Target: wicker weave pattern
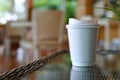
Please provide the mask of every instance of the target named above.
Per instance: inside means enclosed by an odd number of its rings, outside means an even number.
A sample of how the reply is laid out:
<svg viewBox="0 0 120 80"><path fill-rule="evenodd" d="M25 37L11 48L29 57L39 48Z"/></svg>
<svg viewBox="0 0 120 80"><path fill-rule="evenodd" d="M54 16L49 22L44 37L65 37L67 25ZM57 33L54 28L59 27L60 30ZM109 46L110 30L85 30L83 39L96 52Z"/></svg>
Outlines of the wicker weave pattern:
<svg viewBox="0 0 120 80"><path fill-rule="evenodd" d="M54 58L60 55L61 55L65 54L69 52L68 50L62 50L60 51L55 52L50 54L52 55L49 55L38 60L33 61L33 62L20 67L12 70L4 73L1 75L0 76L0 80L19 80L23 77L24 77L33 72L39 69L45 65L49 62L53 60L54 60ZM120 54L120 51L118 50L115 51L111 50L100 50L96 53L103 54L107 55L105 54L107 53L108 54L112 54L112 53L116 54ZM110 65L109 67L111 67Z"/></svg>
<svg viewBox="0 0 120 80"><path fill-rule="evenodd" d="M18 68L12 70L4 73L0 76L0 80L18 80L25 76L26 76L31 73L39 69L52 60L57 56L67 53L67 50L61 50L63 51L59 51L52 53L50 54L52 55L49 55L38 60L36 60L29 64L27 64Z"/></svg>

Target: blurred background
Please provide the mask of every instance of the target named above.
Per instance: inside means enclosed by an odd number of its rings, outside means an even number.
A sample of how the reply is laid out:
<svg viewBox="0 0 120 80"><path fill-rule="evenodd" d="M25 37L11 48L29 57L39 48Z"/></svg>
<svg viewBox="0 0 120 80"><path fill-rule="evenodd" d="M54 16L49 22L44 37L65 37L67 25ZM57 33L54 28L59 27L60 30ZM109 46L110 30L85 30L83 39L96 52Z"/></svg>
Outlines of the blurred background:
<svg viewBox="0 0 120 80"><path fill-rule="evenodd" d="M65 26L68 22L68 18L73 18L80 19L84 17L87 18L91 18L96 19L101 23L99 31L97 49L100 50L120 50L120 26L119 21L106 19L105 17L113 17L113 19L115 15L110 11L109 11L102 9L98 9L94 7L104 7L110 5L109 0L0 0L0 74L6 71L10 70L14 68L30 62L41 57L43 57L54 51L61 49L69 49L68 45L68 41L67 34ZM45 32L50 32L51 28L54 33L50 33L48 34L52 34L52 38L50 35L45 35L48 33L43 33L41 32L47 30L49 30ZM54 24L61 27L51 27L52 25L51 24ZM40 28L41 25L48 26L45 28ZM50 23L46 23L50 21L51 20L48 19L52 19ZM40 32L42 33L41 37L40 36ZM49 24L51 25L43 25L45 24ZM53 37L53 34L57 34L55 35ZM43 41L41 40L45 41L47 42L41 42ZM53 17L56 16L55 18Z"/></svg>

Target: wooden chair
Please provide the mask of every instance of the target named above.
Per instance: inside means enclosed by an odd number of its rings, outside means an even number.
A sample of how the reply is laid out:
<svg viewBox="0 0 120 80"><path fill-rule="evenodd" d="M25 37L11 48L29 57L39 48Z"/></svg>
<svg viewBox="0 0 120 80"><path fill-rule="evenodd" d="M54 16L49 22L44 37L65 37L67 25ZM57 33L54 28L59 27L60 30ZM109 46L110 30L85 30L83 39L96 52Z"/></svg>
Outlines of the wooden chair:
<svg viewBox="0 0 120 80"><path fill-rule="evenodd" d="M5 31L6 31L4 40L5 48L5 54L8 55L14 55L13 51L14 52L16 52L16 51L19 46L19 42L23 35L24 30L23 32L24 28L20 27L19 28L15 27L13 27L9 24L12 22L8 22L5 27ZM11 54L12 51L13 54ZM16 56L16 53L15 54Z"/></svg>
<svg viewBox="0 0 120 80"><path fill-rule="evenodd" d="M41 10L34 9L32 13L32 23L31 21L32 25L31 23L32 29L32 40L29 40L29 41L25 39L21 40L20 44L23 49L23 51L25 54L27 58L25 59L28 59L29 54L27 54L27 50L29 49L33 49L33 53L34 59L37 59L42 56L41 52L40 54L39 51L43 50L43 49L48 51L52 49L61 49L59 48L62 42L63 37L64 25L64 13L63 11L53 10L39 11Z"/></svg>

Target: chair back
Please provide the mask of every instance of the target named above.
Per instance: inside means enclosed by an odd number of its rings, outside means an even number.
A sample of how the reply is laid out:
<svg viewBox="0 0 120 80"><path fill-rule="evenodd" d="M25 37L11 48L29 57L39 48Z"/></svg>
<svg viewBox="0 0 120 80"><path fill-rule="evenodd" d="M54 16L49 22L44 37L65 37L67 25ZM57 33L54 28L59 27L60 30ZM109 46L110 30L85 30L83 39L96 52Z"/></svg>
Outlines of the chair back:
<svg viewBox="0 0 120 80"><path fill-rule="evenodd" d="M34 9L32 15L33 15L32 17L33 27L32 31L33 29L33 38L36 43L39 43L37 42L45 39L50 39L48 40L55 39L59 41L57 42L61 42L61 38L60 35L61 37L64 29L64 15L62 11L54 10L50 10L42 11Z"/></svg>

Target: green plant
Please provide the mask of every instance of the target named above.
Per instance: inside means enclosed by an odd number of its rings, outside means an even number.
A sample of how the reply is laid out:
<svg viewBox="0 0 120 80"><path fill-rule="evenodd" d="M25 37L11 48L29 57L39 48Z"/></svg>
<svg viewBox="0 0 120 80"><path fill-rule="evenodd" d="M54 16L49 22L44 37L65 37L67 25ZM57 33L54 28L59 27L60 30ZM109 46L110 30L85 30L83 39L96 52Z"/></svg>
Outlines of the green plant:
<svg viewBox="0 0 120 80"><path fill-rule="evenodd" d="M11 12L9 11L12 10L12 2L8 0L0 0L0 17L5 16L3 15L7 12Z"/></svg>
<svg viewBox="0 0 120 80"><path fill-rule="evenodd" d="M115 17L114 18L108 17L107 18L111 19L120 20L120 0L109 0L109 2L110 4L103 8L101 8L109 11L112 11L114 13Z"/></svg>
<svg viewBox="0 0 120 80"><path fill-rule="evenodd" d="M72 64L70 57L70 53L68 53L64 55L64 59L67 64Z"/></svg>
<svg viewBox="0 0 120 80"><path fill-rule="evenodd" d="M66 2L66 19L65 17L66 20L66 24L68 22L69 18L74 18L75 17L75 13L76 1L75 0L73 1L70 0Z"/></svg>
<svg viewBox="0 0 120 80"><path fill-rule="evenodd" d="M42 10L51 9L58 10L62 8L61 3L62 5L62 0L33 0L33 2L34 8L38 8ZM66 7L65 16L65 23L68 23L69 18L72 18L70 17L74 18L75 16L75 10L76 4L76 0L66 0L66 2L65 9Z"/></svg>
<svg viewBox="0 0 120 80"><path fill-rule="evenodd" d="M60 9L61 4L61 0L33 0L34 9L35 8L39 8L44 10L47 9L56 9L54 10Z"/></svg>

